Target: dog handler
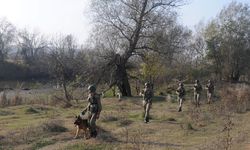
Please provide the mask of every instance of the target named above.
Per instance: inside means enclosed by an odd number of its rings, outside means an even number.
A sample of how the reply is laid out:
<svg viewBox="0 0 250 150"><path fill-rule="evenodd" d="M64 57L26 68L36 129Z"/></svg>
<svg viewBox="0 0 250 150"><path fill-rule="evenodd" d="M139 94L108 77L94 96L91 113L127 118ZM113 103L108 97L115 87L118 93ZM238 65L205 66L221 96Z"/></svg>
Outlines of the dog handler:
<svg viewBox="0 0 250 150"><path fill-rule="evenodd" d="M142 92L141 95L143 96L143 100L144 114L144 122L147 123L149 122L149 112L152 105L153 91L151 84L148 82L146 83L145 84L145 88Z"/></svg>
<svg viewBox="0 0 250 150"><path fill-rule="evenodd" d="M96 119L99 119L100 111L101 113L102 107L100 97L100 95L96 93L96 87L94 85L90 85L88 88L89 94L88 99L88 103L87 107L83 110L82 114L85 114L86 111L88 114L88 121L90 128L90 136L95 138L97 136L96 123Z"/></svg>

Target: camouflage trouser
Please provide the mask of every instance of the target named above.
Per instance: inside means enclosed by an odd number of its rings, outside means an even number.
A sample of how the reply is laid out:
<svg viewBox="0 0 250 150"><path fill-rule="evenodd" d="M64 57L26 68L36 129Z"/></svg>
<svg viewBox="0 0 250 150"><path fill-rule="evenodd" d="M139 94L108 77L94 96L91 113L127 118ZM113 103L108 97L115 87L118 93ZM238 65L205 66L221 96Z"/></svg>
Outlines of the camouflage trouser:
<svg viewBox="0 0 250 150"><path fill-rule="evenodd" d="M149 113L152 103L150 102L146 102L148 101L143 100L144 114L144 118L145 120L149 119Z"/></svg>
<svg viewBox="0 0 250 150"><path fill-rule="evenodd" d="M94 113L88 112L88 120L91 132L95 132L96 130L96 122L95 124L96 120L97 113Z"/></svg>
<svg viewBox="0 0 250 150"><path fill-rule="evenodd" d="M182 96L178 96L179 108L181 108L183 103L184 97Z"/></svg>
<svg viewBox="0 0 250 150"><path fill-rule="evenodd" d="M213 94L211 92L207 92L207 97L208 103L211 103L212 102L212 98Z"/></svg>
<svg viewBox="0 0 250 150"><path fill-rule="evenodd" d="M194 102L196 106L199 106L200 104L200 93L195 92L194 95Z"/></svg>

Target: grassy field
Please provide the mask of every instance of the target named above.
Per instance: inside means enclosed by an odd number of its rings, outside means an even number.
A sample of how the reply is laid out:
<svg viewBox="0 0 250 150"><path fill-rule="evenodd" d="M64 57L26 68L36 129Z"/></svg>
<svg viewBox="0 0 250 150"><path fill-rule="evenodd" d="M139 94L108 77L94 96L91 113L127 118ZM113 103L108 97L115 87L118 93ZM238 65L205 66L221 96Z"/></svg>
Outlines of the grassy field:
<svg viewBox="0 0 250 150"><path fill-rule="evenodd" d="M78 139L74 139L75 128L73 124L74 118L81 110L86 105L86 101L80 101L80 103L70 108L63 108L59 106L40 105L36 104L32 105L23 105L0 108L0 150L17 149L33 150L37 149L50 150L56 149L59 150L105 150L114 149L125 150L129 149L136 150L142 150L140 149L150 150L154 149L159 150L203 150L231 149L244 150L249 148L250 136L250 112L238 113L222 113L221 101L218 101L210 105L203 103L200 108L195 108L189 98L184 102L183 112L177 112L178 105L174 99L170 99L166 97L155 97L150 116L152 118L148 124L143 123L141 97L134 97L132 98L124 98L120 101L115 98L102 98L103 110L100 118L97 122L99 134L96 139L85 140L81 134Z"/></svg>

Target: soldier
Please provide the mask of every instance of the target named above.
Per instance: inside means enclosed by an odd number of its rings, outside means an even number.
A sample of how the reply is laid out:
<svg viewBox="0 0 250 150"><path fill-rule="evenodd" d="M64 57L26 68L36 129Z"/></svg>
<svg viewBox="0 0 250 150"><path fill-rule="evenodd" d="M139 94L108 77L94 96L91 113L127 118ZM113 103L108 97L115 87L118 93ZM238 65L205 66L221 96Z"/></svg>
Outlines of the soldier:
<svg viewBox="0 0 250 150"><path fill-rule="evenodd" d="M102 107L100 97L100 95L96 93L96 87L94 85L90 85L88 88L89 92L88 100L88 104L86 108L83 110L82 114L88 113L88 121L90 128L90 136L95 138L97 136L96 123L96 119L99 119L100 111L101 113Z"/></svg>
<svg viewBox="0 0 250 150"><path fill-rule="evenodd" d="M149 113L152 103L153 91L150 85L151 85L151 84L147 82L146 84L145 82L145 88L142 92L141 95L143 96L143 100L144 114L144 122L147 123L149 122Z"/></svg>
<svg viewBox="0 0 250 150"><path fill-rule="evenodd" d="M199 81L200 80L195 80L195 83L193 89L194 87L194 100L196 107L199 107L200 103L200 97L202 89L202 87Z"/></svg>
<svg viewBox="0 0 250 150"><path fill-rule="evenodd" d="M214 86L211 80L208 80L208 84L206 85L207 93L207 97L208 103L209 105L212 101L212 97L214 92Z"/></svg>
<svg viewBox="0 0 250 150"><path fill-rule="evenodd" d="M183 82L179 83L179 87L177 88L176 93L178 96L179 107L178 112L181 112L182 110L182 104L184 99L185 93L185 91L183 83L181 83Z"/></svg>

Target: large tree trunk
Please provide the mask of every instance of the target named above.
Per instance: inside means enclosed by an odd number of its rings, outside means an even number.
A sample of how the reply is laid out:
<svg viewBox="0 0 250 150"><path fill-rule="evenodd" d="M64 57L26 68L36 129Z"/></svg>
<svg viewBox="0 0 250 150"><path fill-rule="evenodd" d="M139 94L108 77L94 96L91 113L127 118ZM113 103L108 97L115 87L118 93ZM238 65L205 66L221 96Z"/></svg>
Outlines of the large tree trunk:
<svg viewBox="0 0 250 150"><path fill-rule="evenodd" d="M118 83L117 85L122 94L122 96L126 96L131 97L132 96L131 91L130 85L127 77L125 78L123 78L122 82Z"/></svg>
<svg viewBox="0 0 250 150"><path fill-rule="evenodd" d="M116 66L115 70L115 74L114 76L115 82L120 91L123 97L124 96L128 96L128 97L132 96L131 92L130 83L129 85L128 75L126 69L126 61L127 63L126 59L125 59L118 54L117 54L115 58L115 66Z"/></svg>
<svg viewBox="0 0 250 150"><path fill-rule="evenodd" d="M71 99L66 86L66 82L64 80L62 86L63 84L63 87L64 95L67 101L70 101Z"/></svg>

